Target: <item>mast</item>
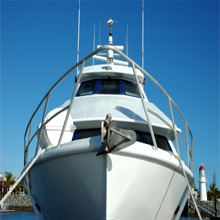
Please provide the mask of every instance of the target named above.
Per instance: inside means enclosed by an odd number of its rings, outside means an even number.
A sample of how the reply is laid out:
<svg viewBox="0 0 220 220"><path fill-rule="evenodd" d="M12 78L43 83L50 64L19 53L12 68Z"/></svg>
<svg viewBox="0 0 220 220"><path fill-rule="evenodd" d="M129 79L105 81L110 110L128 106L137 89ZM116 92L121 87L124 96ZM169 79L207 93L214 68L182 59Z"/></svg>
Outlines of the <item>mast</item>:
<svg viewBox="0 0 220 220"><path fill-rule="evenodd" d="M144 0L142 0L142 67L144 70Z"/></svg>
<svg viewBox="0 0 220 220"><path fill-rule="evenodd" d="M79 61L79 45L80 31L80 0L79 0L79 4L78 17L78 34L77 49L77 64ZM77 68L77 74L78 72L78 66Z"/></svg>

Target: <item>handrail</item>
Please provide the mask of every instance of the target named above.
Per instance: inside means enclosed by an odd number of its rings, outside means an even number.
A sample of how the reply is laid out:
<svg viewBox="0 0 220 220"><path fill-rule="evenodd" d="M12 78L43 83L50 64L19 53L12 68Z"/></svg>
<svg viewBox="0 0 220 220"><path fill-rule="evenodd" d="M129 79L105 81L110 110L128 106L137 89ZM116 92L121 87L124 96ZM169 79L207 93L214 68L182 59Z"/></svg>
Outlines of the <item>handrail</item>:
<svg viewBox="0 0 220 220"><path fill-rule="evenodd" d="M142 104L144 108L145 113L148 123L148 124L150 131L154 146L155 146L156 150L158 149L155 137L152 126L150 120L149 116L148 115L148 110L145 104L144 103L143 95L141 91L140 84L138 83L138 79L137 74L135 69L135 65L133 61L131 64L132 64L133 71L136 79L137 87L138 85L139 94L141 98Z"/></svg>
<svg viewBox="0 0 220 220"><path fill-rule="evenodd" d="M215 207L203 201L196 200L197 205L200 210L201 211L205 213L211 217L219 217L220 215L220 210L216 209L215 211ZM193 205L194 205L192 199L190 199L192 198L188 199L188 202Z"/></svg>
<svg viewBox="0 0 220 220"><path fill-rule="evenodd" d="M36 135L40 132L41 132L42 128L46 126L47 122L48 123L54 118L58 115L63 112L69 108L69 105L67 106L56 113L52 116L45 122L40 126L40 127L29 140L28 145L26 146L24 151L25 155L24 154L25 158L25 165L28 160L28 155L29 147L32 141Z"/></svg>
<svg viewBox="0 0 220 220"><path fill-rule="evenodd" d="M59 148L63 137L64 131L66 127L69 116L72 108L73 104L77 91L77 90L80 80L83 70L85 64L85 60L83 60L82 66L80 70L79 77L79 79L78 79L75 87L74 90L69 106L68 110L64 123L61 133L59 140L58 145L57 147Z"/></svg>
<svg viewBox="0 0 220 220"><path fill-rule="evenodd" d="M170 112L172 120L172 126L167 123L163 118L156 114L152 111L146 108L143 100L142 101L143 106L150 130L153 142L156 149L157 149L157 144L154 135L153 129L149 119L148 114L149 113L153 114L167 125L174 133L176 144L177 150L180 159L180 155L178 139L179 137L185 146L187 150L187 154L188 166L192 171L193 167L193 140L191 131L187 122L184 116L175 103L161 85L147 72L143 69L131 59L122 52L115 47L111 45L105 45L100 47L91 53L72 67L62 76L60 78L50 89L46 94L34 112L29 121L25 131L24 138L24 164L26 165L28 158L29 151L30 145L35 136L39 133L39 137L38 142L36 147L35 156L38 151L39 143L42 129L51 119L55 117L63 111L67 110L67 114L64 121L57 148L60 146L69 115L71 111L75 97L82 72L86 61L91 58L96 54L102 51L111 50L115 52L124 59L132 65L133 70L137 83L140 92L139 83L137 79L137 74L135 69L137 69L143 73L147 77L164 93L168 100L168 104L170 108ZM81 65L80 74L79 72L77 83L74 89L74 91L69 105L54 115L50 119L45 122L44 121L45 116L51 92L59 85L60 81L61 82L74 70ZM177 132L173 113L172 106L175 108L182 118L185 124L186 136L186 143L183 139ZM41 125L38 129L33 136L31 136L32 128L32 123L35 116L38 111L45 101L46 99L46 103L44 109ZM188 131L191 139L191 149L189 149ZM26 146L26 137L29 129L28 143ZM140 93L142 98L143 99L142 93Z"/></svg>

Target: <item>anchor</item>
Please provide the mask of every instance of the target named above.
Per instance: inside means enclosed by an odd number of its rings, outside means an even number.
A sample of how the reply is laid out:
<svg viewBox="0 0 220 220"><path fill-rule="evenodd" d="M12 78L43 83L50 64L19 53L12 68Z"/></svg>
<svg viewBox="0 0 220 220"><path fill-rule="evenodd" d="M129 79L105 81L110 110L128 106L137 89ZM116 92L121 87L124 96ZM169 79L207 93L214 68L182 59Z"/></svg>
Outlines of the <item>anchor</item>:
<svg viewBox="0 0 220 220"><path fill-rule="evenodd" d="M136 131L123 129L118 127L116 121L112 120L112 117L110 113L108 113L104 122L102 122L101 134L102 140L102 145L98 152L96 156L98 156L104 154L115 152L123 149L135 143L136 139L136 133L134 132Z"/></svg>

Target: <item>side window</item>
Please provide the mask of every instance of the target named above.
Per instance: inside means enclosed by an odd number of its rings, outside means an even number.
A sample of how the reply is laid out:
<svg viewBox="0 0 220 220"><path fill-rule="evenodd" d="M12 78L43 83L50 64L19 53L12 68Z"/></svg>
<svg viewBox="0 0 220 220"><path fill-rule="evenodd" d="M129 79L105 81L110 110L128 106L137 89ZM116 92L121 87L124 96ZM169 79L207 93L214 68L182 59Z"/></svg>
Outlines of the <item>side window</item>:
<svg viewBox="0 0 220 220"><path fill-rule="evenodd" d="M134 131L136 132L136 137L137 137L136 141L140 142L148 144L147 143L147 136L145 132L138 131Z"/></svg>
<svg viewBox="0 0 220 220"><path fill-rule="evenodd" d="M72 139L73 141L76 140L86 138L97 136L101 135L101 128L97 129L85 129L77 130L75 131Z"/></svg>
<svg viewBox="0 0 220 220"><path fill-rule="evenodd" d="M139 95L138 88L136 83L132 83L132 82L125 81L125 94L131 96L140 97Z"/></svg>
<svg viewBox="0 0 220 220"><path fill-rule="evenodd" d="M80 87L78 91L77 95L81 96L82 95L89 95L93 94L95 90L95 86L96 80L92 80L92 81L83 82Z"/></svg>
<svg viewBox="0 0 220 220"><path fill-rule="evenodd" d="M100 91L101 94L119 94L120 92L120 85L119 80L101 80Z"/></svg>
<svg viewBox="0 0 220 220"><path fill-rule="evenodd" d="M154 145L153 142L152 138L150 133L147 133L147 143L150 145ZM155 136L155 138L156 138L156 137Z"/></svg>
<svg viewBox="0 0 220 220"><path fill-rule="evenodd" d="M166 151L171 151L171 149L167 140L168 139L162 136L156 135L156 141L159 148Z"/></svg>
<svg viewBox="0 0 220 220"><path fill-rule="evenodd" d="M167 138L159 135L155 135L155 137L157 144L158 148L159 148L166 151L172 151L168 142ZM151 134L149 133L147 133L147 137L148 143L149 145L153 145L153 141L151 137Z"/></svg>
<svg viewBox="0 0 220 220"><path fill-rule="evenodd" d="M97 129L85 129L77 130L75 131L73 136L72 141L80 139L92 137L101 135L101 129L99 128ZM135 131L137 136L137 140L136 141L151 145L153 145L153 140L152 142L151 134L149 133L139 131ZM158 148L159 148L166 151L172 151L168 142L167 138L159 135L155 135L156 140Z"/></svg>

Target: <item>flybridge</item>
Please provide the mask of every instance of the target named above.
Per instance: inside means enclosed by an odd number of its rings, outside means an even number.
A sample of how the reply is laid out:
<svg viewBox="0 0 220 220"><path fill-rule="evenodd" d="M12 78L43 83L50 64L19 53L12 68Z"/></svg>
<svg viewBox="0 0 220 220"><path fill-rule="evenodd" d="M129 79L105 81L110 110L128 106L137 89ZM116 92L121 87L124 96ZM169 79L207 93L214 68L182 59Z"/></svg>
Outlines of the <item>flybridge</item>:
<svg viewBox="0 0 220 220"><path fill-rule="evenodd" d="M125 66L128 66L128 62L123 61L119 60L115 60L114 57L115 56L120 56L117 54L113 53L113 50L108 50L107 53L99 53L98 55L94 55L92 58L97 60L107 62L108 64L109 69L113 69L111 67L112 64L117 64ZM112 24L116 22L111 19L110 19L105 23L110 26L109 39L109 45L113 45L112 28ZM116 48L120 51L122 51L124 50L124 46L113 46ZM97 48L100 48L101 46L102 45L98 45Z"/></svg>

